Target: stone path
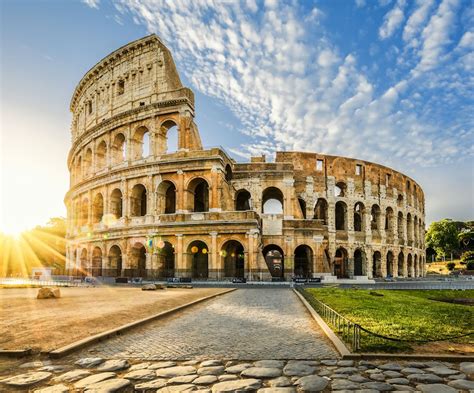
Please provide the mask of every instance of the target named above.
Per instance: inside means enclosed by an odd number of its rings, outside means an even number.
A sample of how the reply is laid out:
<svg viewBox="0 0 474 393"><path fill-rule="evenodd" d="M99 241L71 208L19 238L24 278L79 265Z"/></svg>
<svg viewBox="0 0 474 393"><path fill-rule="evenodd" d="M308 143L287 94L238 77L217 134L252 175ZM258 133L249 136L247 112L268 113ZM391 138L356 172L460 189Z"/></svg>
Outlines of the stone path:
<svg viewBox="0 0 474 393"><path fill-rule="evenodd" d="M191 308L168 318L153 322L83 350L81 356L96 356L106 358L141 358L171 360L204 359L212 358L229 359L310 359L333 358L339 356L332 345L293 292L289 289L269 289L240 289Z"/></svg>
<svg viewBox="0 0 474 393"><path fill-rule="evenodd" d="M472 392L474 388L474 363L418 362L408 362L358 361L333 359L319 360L262 360L253 362L210 360L202 362L194 360L183 362L121 359L107 360L99 358L82 358L72 362L58 361L54 363L50 361L26 363L21 365L8 374L0 376L0 391L11 392L61 393L72 392L103 393L124 392L187 392L206 393L241 392L273 393L284 392L341 392L356 391L369 393L386 391L440 393Z"/></svg>

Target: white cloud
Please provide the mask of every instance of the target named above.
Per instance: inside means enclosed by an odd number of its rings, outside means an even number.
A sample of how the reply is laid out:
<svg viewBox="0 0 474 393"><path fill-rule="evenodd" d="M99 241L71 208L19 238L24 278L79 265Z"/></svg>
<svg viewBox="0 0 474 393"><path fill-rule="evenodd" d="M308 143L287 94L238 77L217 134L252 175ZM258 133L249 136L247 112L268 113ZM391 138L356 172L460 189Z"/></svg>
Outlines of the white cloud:
<svg viewBox="0 0 474 393"><path fill-rule="evenodd" d="M298 8L287 4L273 3L249 14L247 8L233 2L213 4L212 0L199 2L184 2L174 8L160 0L120 0L121 7L129 10L139 23L145 24L150 32L156 32L171 49L179 68L197 90L224 103L241 120L243 133L250 136L250 142L242 147L228 146L229 150L243 157L258 154L272 155L277 150L307 150L358 157L403 167L408 164L431 165L455 159L465 154L472 132L468 126L464 135L458 128L441 132L438 118L429 111L444 105L438 102L426 103L419 94L440 85L463 93L462 78L457 78L461 63L447 75L436 74L414 80L409 74L401 77L394 71L392 85L383 89L371 80L359 65L357 53L344 53L328 39L328 35L323 31L320 36L308 38L307 32L313 24L298 13ZM403 7L403 2L399 1L394 7Z"/></svg>
<svg viewBox="0 0 474 393"><path fill-rule="evenodd" d="M359 8L361 8L365 6L366 4L366 0L355 0L356 6Z"/></svg>
<svg viewBox="0 0 474 393"><path fill-rule="evenodd" d="M422 36L423 42L422 47L419 52L420 60L414 72L414 75L433 69L440 63L446 47L451 41L451 33L455 25L456 9L459 4L459 0L443 0L435 14L431 18L427 26L423 29Z"/></svg>
<svg viewBox="0 0 474 393"><path fill-rule="evenodd" d="M417 6L416 10L412 13L408 19L403 31L403 39L405 42L409 42L411 46L417 46L419 41L415 38L420 32L424 24L428 17L430 11L434 3L434 0L417 0L416 4Z"/></svg>
<svg viewBox="0 0 474 393"><path fill-rule="evenodd" d="M470 31L466 32L465 32L460 41L458 45L460 48L474 49L474 32Z"/></svg>
<svg viewBox="0 0 474 393"><path fill-rule="evenodd" d="M405 0L398 0L395 6L386 14L384 18L384 22L379 30L379 35L381 39L386 39L392 36L394 33L402 23L404 19L404 13L403 9L405 6Z"/></svg>
<svg viewBox="0 0 474 393"><path fill-rule="evenodd" d="M92 8L98 9L99 8L100 0L82 0L82 2L86 4L88 6Z"/></svg>

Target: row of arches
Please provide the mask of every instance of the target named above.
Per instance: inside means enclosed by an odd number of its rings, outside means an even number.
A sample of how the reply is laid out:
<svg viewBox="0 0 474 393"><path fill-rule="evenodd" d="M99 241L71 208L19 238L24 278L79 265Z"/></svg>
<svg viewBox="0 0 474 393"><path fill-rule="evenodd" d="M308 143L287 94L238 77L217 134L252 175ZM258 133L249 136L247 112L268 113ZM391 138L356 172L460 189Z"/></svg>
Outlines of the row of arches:
<svg viewBox="0 0 474 393"><path fill-rule="evenodd" d="M171 120L167 120L161 124L160 131L153 138L149 129L144 126L140 126L135 129L128 139L124 132L118 132L114 134L109 143L104 139L99 140L96 144L85 148L85 153L76 155L72 168L72 173L75 180L79 181L88 176L109 166L113 166L129 160L140 160L154 154L172 153L178 151L178 128L175 122ZM155 144L160 146L155 148Z"/></svg>

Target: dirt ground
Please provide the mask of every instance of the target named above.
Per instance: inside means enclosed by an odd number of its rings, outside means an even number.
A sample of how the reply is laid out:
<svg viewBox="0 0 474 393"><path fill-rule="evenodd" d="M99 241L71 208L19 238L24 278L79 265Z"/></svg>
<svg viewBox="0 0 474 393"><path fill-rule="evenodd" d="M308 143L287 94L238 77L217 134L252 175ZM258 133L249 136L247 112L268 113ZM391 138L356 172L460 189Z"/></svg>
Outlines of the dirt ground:
<svg viewBox="0 0 474 393"><path fill-rule="evenodd" d="M61 299L35 299L38 289L32 288L10 289L0 288L0 349L18 349L31 348L35 350L50 351L84 338L178 306L207 296L225 291L225 289L214 288L171 289L152 291L143 291L138 288L96 287L76 288L61 288Z"/></svg>

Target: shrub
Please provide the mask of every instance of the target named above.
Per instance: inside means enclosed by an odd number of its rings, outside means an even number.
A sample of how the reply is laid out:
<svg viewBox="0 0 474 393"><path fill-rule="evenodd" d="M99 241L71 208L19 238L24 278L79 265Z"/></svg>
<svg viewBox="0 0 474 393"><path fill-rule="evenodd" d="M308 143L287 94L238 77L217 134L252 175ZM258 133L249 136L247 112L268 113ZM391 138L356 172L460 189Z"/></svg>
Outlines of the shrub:
<svg viewBox="0 0 474 393"><path fill-rule="evenodd" d="M462 254L461 259L462 262L467 263L469 261L474 261L474 251L470 250L472 251L466 251Z"/></svg>
<svg viewBox="0 0 474 393"><path fill-rule="evenodd" d="M469 260L466 264L466 269L469 270L474 270L474 260Z"/></svg>
<svg viewBox="0 0 474 393"><path fill-rule="evenodd" d="M454 262L448 262L446 265L446 266L449 271L453 271L456 265Z"/></svg>

